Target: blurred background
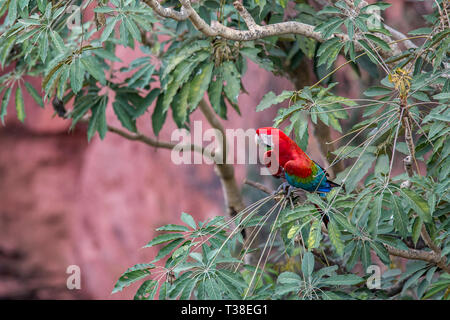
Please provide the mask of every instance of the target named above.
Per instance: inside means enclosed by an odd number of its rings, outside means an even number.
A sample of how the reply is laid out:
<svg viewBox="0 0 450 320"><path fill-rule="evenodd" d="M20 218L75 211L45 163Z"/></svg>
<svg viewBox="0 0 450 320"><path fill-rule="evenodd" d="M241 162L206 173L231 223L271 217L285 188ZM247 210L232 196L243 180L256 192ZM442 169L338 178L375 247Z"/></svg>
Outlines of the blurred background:
<svg viewBox="0 0 450 320"><path fill-rule="evenodd" d="M115 282L128 267L138 263L150 262L156 253L153 248L141 249L154 235L155 228L168 223L178 223L181 212L187 212L197 220L224 214L224 202L220 182L211 165L174 165L170 158L170 151L150 148L146 145L109 133L103 141L96 137L88 144L85 126L79 125L69 133L70 122L56 118L50 103L42 110L25 91L26 117L24 125L16 119L12 98L5 126L0 126L0 299L131 299L136 291L137 285L111 296ZM238 98L242 117L230 109L228 121L223 121L225 128L246 129L272 125L277 107L256 114L255 108L265 93L271 90L277 93L294 88L287 79L278 78L249 62L249 67L243 81L247 92ZM387 24L404 33L424 25L422 15L431 12L431 1L394 0L384 17ZM334 80L340 82L338 94L357 99L370 80L364 70L360 78L350 67L339 70ZM66 282L69 275L66 271L69 265L78 265L81 271L81 290L67 290ZM117 68L127 65L142 54L137 45L136 50L118 48L116 54L122 61ZM251 173L253 179L258 166L254 165L236 165L236 178L239 184ZM312 158L322 163L317 140L311 125L308 152ZM140 118L139 128L142 132L151 135L150 113ZM161 140L169 140L175 125L168 120L161 134ZM247 205L260 194L246 186L242 186ZM107 106L108 123L120 126L111 106ZM271 178L258 179L269 186L279 182ZM41 79L27 78L36 88L40 88ZM353 113L344 129L358 119L358 113ZM191 120L203 120L201 114L197 110ZM204 128L209 127L204 120ZM1 74L9 70L0 70Z"/></svg>

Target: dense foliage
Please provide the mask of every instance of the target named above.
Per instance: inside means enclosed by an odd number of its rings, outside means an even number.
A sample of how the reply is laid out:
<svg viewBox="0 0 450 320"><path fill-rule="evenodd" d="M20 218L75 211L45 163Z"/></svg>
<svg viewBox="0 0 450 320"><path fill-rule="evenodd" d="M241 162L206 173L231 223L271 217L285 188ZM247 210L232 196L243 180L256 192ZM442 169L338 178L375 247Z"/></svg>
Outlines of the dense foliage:
<svg viewBox="0 0 450 320"><path fill-rule="evenodd" d="M104 88L115 91L113 110L126 132L137 135L136 119L151 116L151 124L156 137L160 132L170 112L177 127L189 129L189 118L206 94L216 114L224 120L233 110L239 113L238 96L246 90L241 80L247 69L248 59L272 73L292 80L302 62L311 61L318 82L305 83L291 91L267 93L257 107L260 112L287 100L288 107L280 108L274 122L306 149L308 142L308 125L324 124L340 133L339 147L327 156L331 167L342 161L347 165L334 179L346 188L336 188L324 198L312 193L293 199L271 195L261 198L232 218L218 217L198 223L188 214L182 213L183 225L170 224L156 230L162 232L145 246L159 246L159 253L151 263L137 265L127 270L117 282L114 292L147 277L136 293L136 299L153 299L159 290L159 299L299 299L450 298L449 178L450 164L449 119L450 80L448 76L450 33L448 0L433 1L433 13L424 16L424 25L400 39L382 23L383 10L390 10L387 2L368 5L362 1L299 1L245 0L243 5L259 27L286 21L297 21L314 27L314 36L300 31L241 41L206 35L189 20L161 17L147 4L151 1L125 0L97 1L93 15L84 14L84 10L92 1L1 0L0 63L7 71L0 78L1 105L0 118L3 123L10 99L15 99L17 118L23 122L26 116L23 95L25 90L43 107L43 101L51 101L57 114L70 120L73 127L80 121L89 121L87 136L90 141L97 132L102 139L108 132L105 111L110 98ZM230 1L201 0L189 5L208 26L215 21L237 30L247 30L248 22ZM340 56L359 76L367 71L372 83L358 100L340 96L332 75L344 65L336 63ZM122 61L114 54L118 46L137 47L145 54L120 70L114 69L111 62ZM376 263L385 265L379 290L366 288L367 268ZM84 24L76 25L67 9L71 4L81 6ZM254 246L247 245L264 226L267 234L264 243ZM24 76L42 76L42 93L25 80ZM167 0L164 8L184 9L186 1ZM322 225L323 216L316 206L331 218L326 229ZM131 75L123 82L116 81L118 74L131 71ZM240 231L244 228L254 231L245 242ZM405 171L396 177L392 173L394 166ZM252 253L258 256L250 264L245 258ZM360 261L363 270L357 276L355 267ZM72 99L73 109L65 111L65 105ZM399 257L407 259L406 268L402 263Z"/></svg>

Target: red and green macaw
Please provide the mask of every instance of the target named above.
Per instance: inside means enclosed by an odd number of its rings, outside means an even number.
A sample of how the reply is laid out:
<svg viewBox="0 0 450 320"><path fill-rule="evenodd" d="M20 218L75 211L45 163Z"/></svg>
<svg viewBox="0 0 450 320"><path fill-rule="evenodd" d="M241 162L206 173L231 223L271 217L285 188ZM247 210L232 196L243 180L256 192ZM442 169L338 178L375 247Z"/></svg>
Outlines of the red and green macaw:
<svg viewBox="0 0 450 320"><path fill-rule="evenodd" d="M281 178L285 178L289 185L298 188L311 192L317 192L322 195L325 193L330 192L333 187L338 187L339 185L327 179L328 175L324 169L308 157L304 151L291 139L283 132L277 128L267 127L256 129L256 137L257 142L270 148L264 155L264 159L266 166L270 168L273 160L277 162L274 166L275 170L271 173L276 177ZM275 151L275 155L271 154Z"/></svg>

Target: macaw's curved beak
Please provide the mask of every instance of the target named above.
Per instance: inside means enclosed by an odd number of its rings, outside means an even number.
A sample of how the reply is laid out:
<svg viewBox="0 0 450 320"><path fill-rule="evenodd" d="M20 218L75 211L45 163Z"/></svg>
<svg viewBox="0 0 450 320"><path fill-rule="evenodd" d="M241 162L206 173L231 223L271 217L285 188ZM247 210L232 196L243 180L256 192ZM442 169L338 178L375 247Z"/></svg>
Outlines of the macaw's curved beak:
<svg viewBox="0 0 450 320"><path fill-rule="evenodd" d="M255 135L255 142L258 144L268 147L274 147L274 142L273 144L272 136L264 133L260 133Z"/></svg>

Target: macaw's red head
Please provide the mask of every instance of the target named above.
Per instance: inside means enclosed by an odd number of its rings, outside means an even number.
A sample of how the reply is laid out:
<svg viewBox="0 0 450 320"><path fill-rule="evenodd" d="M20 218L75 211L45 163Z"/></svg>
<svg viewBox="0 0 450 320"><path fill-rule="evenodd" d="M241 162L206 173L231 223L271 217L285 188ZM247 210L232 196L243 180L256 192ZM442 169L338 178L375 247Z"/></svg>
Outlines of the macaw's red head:
<svg viewBox="0 0 450 320"><path fill-rule="evenodd" d="M271 156L275 156L280 166L284 167L285 163L290 160L296 159L300 154L303 154L303 152L292 139L289 138L284 132L279 129L271 127L264 127L256 130L256 134L255 139L257 143L265 146L269 148L271 151L276 153Z"/></svg>

